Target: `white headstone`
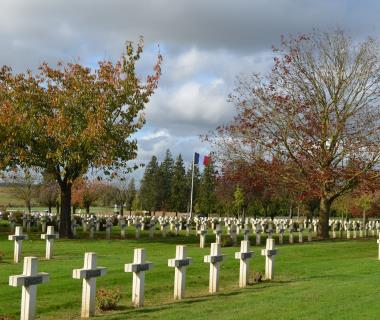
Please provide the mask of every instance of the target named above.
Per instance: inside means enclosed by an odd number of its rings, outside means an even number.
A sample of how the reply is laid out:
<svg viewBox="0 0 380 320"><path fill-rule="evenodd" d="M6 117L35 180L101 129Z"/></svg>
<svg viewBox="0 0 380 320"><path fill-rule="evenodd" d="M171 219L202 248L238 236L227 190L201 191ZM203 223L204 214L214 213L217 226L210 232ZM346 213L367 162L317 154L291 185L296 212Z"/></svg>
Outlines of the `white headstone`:
<svg viewBox="0 0 380 320"><path fill-rule="evenodd" d="M47 229L47 234L41 234L41 239L46 239L46 259L51 259L53 255L53 251L54 239L58 239L59 237L59 235L54 233L54 226L48 226Z"/></svg>
<svg viewBox="0 0 380 320"><path fill-rule="evenodd" d="M277 249L274 249L274 239L267 239L266 244L266 248L261 250L261 255L265 256L266 257L265 268L265 278L268 280L273 280L274 276L274 257L277 253Z"/></svg>
<svg viewBox="0 0 380 320"><path fill-rule="evenodd" d="M44 283L48 281L49 277L48 273L37 273L37 257L25 257L24 260L23 274L21 275L9 276L9 285L15 287L22 286L22 292L21 309L20 320L31 320L35 319L35 318L37 287L36 285Z"/></svg>
<svg viewBox="0 0 380 320"><path fill-rule="evenodd" d="M250 251L250 246L249 242L250 241L245 240L241 241L241 248L240 252L236 252L235 255L235 259L241 260L240 261L240 266L239 283L239 287L246 287L247 283L248 283L249 267L249 259L253 257L253 253L254 252Z"/></svg>
<svg viewBox="0 0 380 320"><path fill-rule="evenodd" d="M21 226L17 226L15 230L15 234L13 235L9 235L8 238L9 240L14 241L14 262L17 263L21 260L22 250L22 241L28 239L28 237L27 235L23 235L22 227Z"/></svg>
<svg viewBox="0 0 380 320"><path fill-rule="evenodd" d="M73 269L73 279L83 279L82 292L82 297L81 318L87 318L95 314L95 308L96 286L96 279L97 277L105 275L107 271L107 269L103 267L96 267L96 253L92 252L86 252L84 258L84 265L82 269Z"/></svg>
<svg viewBox="0 0 380 320"><path fill-rule="evenodd" d="M186 256L186 246L182 245L176 245L176 258L168 260L168 267L175 267L174 290L174 298L179 300L185 298L186 275L186 270L187 266L191 263L192 259Z"/></svg>
<svg viewBox="0 0 380 320"><path fill-rule="evenodd" d="M209 291L210 293L214 293L218 291L219 289L219 283L220 263L223 261L224 257L221 253L221 245L216 243L212 243L211 246L211 250L210 255L206 256L204 256L204 262L210 264L209 285Z"/></svg>
<svg viewBox="0 0 380 320"><path fill-rule="evenodd" d="M145 275L145 271L147 271L154 265L150 262L146 261L146 253L145 249L134 249L134 258L133 263L129 264L125 264L125 272L133 272L132 302L135 307L142 307L144 304L144 293Z"/></svg>

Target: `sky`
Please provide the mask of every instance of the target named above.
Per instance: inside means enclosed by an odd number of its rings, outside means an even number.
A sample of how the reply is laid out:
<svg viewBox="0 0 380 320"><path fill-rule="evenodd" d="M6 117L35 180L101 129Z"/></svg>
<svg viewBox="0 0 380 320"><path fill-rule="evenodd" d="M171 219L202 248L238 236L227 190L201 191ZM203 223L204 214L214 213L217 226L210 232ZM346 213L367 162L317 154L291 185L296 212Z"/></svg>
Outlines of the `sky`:
<svg viewBox="0 0 380 320"><path fill-rule="evenodd" d="M137 163L147 163L154 154L161 160L168 147L175 156L181 153L186 163L190 164L194 151L204 155L209 152L209 146L198 137L233 119L235 109L228 101L228 94L232 92L237 76L268 72L273 62L272 45L278 45L281 35L304 33L314 30L327 31L339 28L344 30L355 39L362 39L368 36L380 38L380 1L374 0L162 0L10 0L0 0L0 65L10 65L16 73L30 69L34 70L43 61L53 64L59 61L78 61L91 67L96 66L96 62L105 58L115 60L120 57L125 41L138 41L140 35L144 37L145 49L138 71L143 79L151 71L158 51L163 55L162 76L157 90L145 110L146 126L136 135L139 147ZM137 179L142 176L142 169L134 173Z"/></svg>

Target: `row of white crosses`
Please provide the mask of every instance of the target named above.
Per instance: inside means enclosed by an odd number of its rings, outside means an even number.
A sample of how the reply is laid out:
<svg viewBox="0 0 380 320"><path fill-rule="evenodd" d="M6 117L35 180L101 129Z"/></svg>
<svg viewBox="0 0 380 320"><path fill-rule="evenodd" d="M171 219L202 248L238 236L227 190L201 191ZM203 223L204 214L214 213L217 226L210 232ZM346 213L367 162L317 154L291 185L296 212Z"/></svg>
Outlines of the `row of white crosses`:
<svg viewBox="0 0 380 320"><path fill-rule="evenodd" d="M15 229L15 233L14 235L10 235L8 236L8 240L14 241L14 263L18 263L21 259L22 253L22 241L28 239L27 235L23 234L22 227L18 225ZM54 233L54 226L48 226L46 234L41 234L41 239L47 240L46 241L46 256L45 254L46 259L52 259L53 253L53 248L54 240L59 238L58 234Z"/></svg>
<svg viewBox="0 0 380 320"><path fill-rule="evenodd" d="M35 319L37 285L47 282L49 278L48 273L37 273L37 257L24 257L24 264L23 275L9 276L9 285L17 287L22 285L21 316L21 320L31 320ZM82 294L81 317L86 318L93 316L95 311L96 281L97 277L104 276L107 272L107 268L97 266L96 259L96 254L93 252L86 252L84 258L84 264L83 268L73 270L72 278L82 280ZM132 302L135 307L143 307L144 301L145 272L151 269L153 264L146 260L146 253L145 249L134 249L134 258L132 263L126 264L124 271L133 273L132 290ZM187 257L186 246L178 245L176 248L176 257L168 260L168 266L175 268L174 283L174 299L179 300L185 298L186 278L186 270L193 260L189 257ZM209 293L219 292L220 263L222 263L225 256L221 254L221 244L212 242L210 254L204 257L204 262L210 264L209 281ZM249 266L249 259L253 258L253 253L250 249L249 241L243 240L241 243L241 251L235 253L235 259L240 260L239 286L243 288L248 284ZM262 250L261 254L266 257L265 268L265 275L267 280L273 280L274 276L274 257L277 251L274 247L274 239L267 239L267 248Z"/></svg>

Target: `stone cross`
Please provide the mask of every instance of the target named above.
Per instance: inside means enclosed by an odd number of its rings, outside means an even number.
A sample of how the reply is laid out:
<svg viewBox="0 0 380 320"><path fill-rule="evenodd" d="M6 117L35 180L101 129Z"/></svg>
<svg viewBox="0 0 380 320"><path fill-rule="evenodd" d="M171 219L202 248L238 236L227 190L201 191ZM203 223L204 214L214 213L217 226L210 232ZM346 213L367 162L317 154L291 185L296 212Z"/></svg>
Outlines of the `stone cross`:
<svg viewBox="0 0 380 320"><path fill-rule="evenodd" d="M135 239L139 239L140 237L141 230L142 228L142 224L140 222L136 222L135 225Z"/></svg>
<svg viewBox="0 0 380 320"><path fill-rule="evenodd" d="M113 226L111 218L108 218L106 221L106 239L109 240L110 240L111 236L112 226Z"/></svg>
<svg viewBox="0 0 380 320"><path fill-rule="evenodd" d="M186 246L182 245L176 245L176 255L174 259L168 259L168 267L175 267L174 290L174 298L179 300L184 298L185 296L186 271L187 267L192 262L192 258L186 257Z"/></svg>
<svg viewBox="0 0 380 320"><path fill-rule="evenodd" d="M312 228L310 224L308 227L308 241L311 242L312 240Z"/></svg>
<svg viewBox="0 0 380 320"><path fill-rule="evenodd" d="M241 241L241 248L240 252L236 252L235 255L235 259L241 260L240 261L240 270L239 283L239 287L246 287L247 283L248 283L249 265L249 259L253 257L253 253L254 252L250 251L250 246L249 241L245 240Z"/></svg>
<svg viewBox="0 0 380 320"><path fill-rule="evenodd" d="M150 221L149 226L149 238L153 239L154 237L155 226L155 222L154 221Z"/></svg>
<svg viewBox="0 0 380 320"><path fill-rule="evenodd" d="M124 240L125 236L126 221L124 217L121 217L119 220L120 229L121 233L121 238L123 238Z"/></svg>
<svg viewBox="0 0 380 320"><path fill-rule="evenodd" d="M277 253L277 249L274 249L274 239L267 239L266 244L266 248L261 250L261 255L266 257L265 268L265 278L268 280L273 280L274 276L274 257Z"/></svg>
<svg viewBox="0 0 380 320"><path fill-rule="evenodd" d="M244 238L244 240L248 241L249 239L249 238L251 231L248 225L246 225L243 230Z"/></svg>
<svg viewBox="0 0 380 320"><path fill-rule="evenodd" d="M103 267L96 267L96 253L92 252L86 252L84 258L84 265L82 269L73 269L73 279L83 279L82 291L82 295L81 318L87 318L95 314L95 308L96 286L96 278L104 275L107 273L107 269Z"/></svg>
<svg viewBox="0 0 380 320"><path fill-rule="evenodd" d="M75 220L76 219L73 219L71 225L72 230L74 238L76 236L77 232L76 232L78 225Z"/></svg>
<svg viewBox="0 0 380 320"><path fill-rule="evenodd" d="M303 223L300 223L299 226L299 243L303 243L303 234L304 228Z"/></svg>
<svg viewBox="0 0 380 320"><path fill-rule="evenodd" d="M292 244L293 244L294 240L293 236L294 228L293 223L291 223L291 225L289 227L289 243Z"/></svg>
<svg viewBox="0 0 380 320"><path fill-rule="evenodd" d="M213 231L216 236L216 243L220 244L221 242L222 234L223 232L219 223L218 225L217 223L216 227L217 228Z"/></svg>
<svg viewBox="0 0 380 320"><path fill-rule="evenodd" d="M378 251L378 260L380 260L380 234L379 237L377 241L377 243L379 244L378 248L379 246Z"/></svg>
<svg viewBox="0 0 380 320"><path fill-rule="evenodd" d="M167 230L168 224L165 222L161 223L162 238L163 237L165 238L167 234Z"/></svg>
<svg viewBox="0 0 380 320"><path fill-rule="evenodd" d="M235 224L232 224L230 230L230 236L232 240L233 246L236 246L237 244L237 228Z"/></svg>
<svg viewBox="0 0 380 320"><path fill-rule="evenodd" d="M207 230L205 226L203 224L201 228L201 230L197 232L200 236L200 248L205 248L205 244L206 240Z"/></svg>
<svg viewBox="0 0 380 320"><path fill-rule="evenodd" d="M188 220L186 223L186 236L190 236L191 230L191 222Z"/></svg>
<svg viewBox="0 0 380 320"><path fill-rule="evenodd" d="M218 291L219 289L219 283L220 263L223 261L224 257L221 253L221 244L213 243L212 242L211 247L210 255L206 256L204 256L204 262L210 264L209 285L209 291L210 293L214 293Z"/></svg>
<svg viewBox="0 0 380 320"><path fill-rule="evenodd" d="M285 229L283 225L281 224L279 231L279 243L282 244L283 244L283 240Z"/></svg>
<svg viewBox="0 0 380 320"><path fill-rule="evenodd" d="M17 263L20 261L22 253L22 241L28 239L28 237L27 235L23 235L22 227L21 226L17 226L15 230L15 234L14 235L10 235L8 236L8 240L15 241L14 244L14 262Z"/></svg>
<svg viewBox="0 0 380 320"><path fill-rule="evenodd" d="M175 222L174 225L175 235L178 236L179 234L180 227L180 223L179 222Z"/></svg>
<svg viewBox="0 0 380 320"><path fill-rule="evenodd" d="M41 234L41 239L46 239L46 259L48 259L48 260L52 258L53 252L54 239L58 239L59 237L59 235L54 233L54 226L48 226L47 229L47 233L45 234Z"/></svg>
<svg viewBox="0 0 380 320"><path fill-rule="evenodd" d="M125 272L133 272L132 302L135 307L142 307L144 304L144 291L145 275L145 271L147 271L153 266L152 262L146 261L146 253L145 249L134 249L134 258L133 263L129 264L125 264Z"/></svg>
<svg viewBox="0 0 380 320"><path fill-rule="evenodd" d="M44 283L49 280L49 273L37 273L37 257L25 257L24 259L23 274L9 277L9 285L15 287L22 286L22 292L21 309L20 320L31 320L35 319L36 301L37 289L36 285Z"/></svg>
<svg viewBox="0 0 380 320"><path fill-rule="evenodd" d="M31 224L32 220L30 214L27 215L27 221L26 219L27 225L26 225L27 227L27 233L30 233L31 229Z"/></svg>
<svg viewBox="0 0 380 320"><path fill-rule="evenodd" d="M256 237L256 245L258 245L258 247L261 243L261 228L260 224L257 224L255 229Z"/></svg>

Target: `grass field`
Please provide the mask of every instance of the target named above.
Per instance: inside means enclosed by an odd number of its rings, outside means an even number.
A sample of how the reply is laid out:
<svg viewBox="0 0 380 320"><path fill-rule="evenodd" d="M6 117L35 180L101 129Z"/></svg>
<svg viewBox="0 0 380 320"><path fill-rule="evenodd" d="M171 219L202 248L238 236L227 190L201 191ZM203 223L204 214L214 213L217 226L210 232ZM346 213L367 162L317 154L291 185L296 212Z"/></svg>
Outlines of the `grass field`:
<svg viewBox="0 0 380 320"><path fill-rule="evenodd" d="M380 263L377 259L377 245L375 239L328 242L318 242L280 246L275 265L275 281L256 284L240 290L237 285L239 270L239 262L232 257L238 249L233 247L222 248L222 252L228 256L221 266L220 293L213 295L208 294L208 279L209 265L203 262L203 256L209 253L209 249L198 249L198 239L194 236L187 238L183 236L161 239L158 235L154 242L150 242L144 232L140 241L130 239L124 240L58 240L55 244L55 260L48 261L44 260L45 243L36 234L22 244L24 255L39 257L38 271L50 273L50 281L38 287L37 314L40 319L80 319L81 280L72 279L72 269L82 267L84 251L93 251L97 253L98 266L108 267L108 274L98 279L98 288L103 287L112 288L118 286L122 289L122 297L118 310L105 313L97 312L97 319L248 319L378 319L380 311L379 299L380 295ZM7 316L11 319L18 319L21 289L8 286L8 276L22 273L22 263L14 265L12 261L13 253L13 242L7 240L7 234L3 231L0 235L0 250L6 254L4 260L0 265L0 316ZM146 273L145 308L135 309L131 307L131 274L123 272L125 263L131 262L133 257L133 248L146 247L148 259L154 263L154 268ZM172 297L174 269L167 267L167 260L175 256L175 244L188 243L188 255L193 258L193 264L188 268L186 299L181 302L173 302ZM260 256L259 247L251 246L256 255L251 261L251 270L264 272L264 257ZM211 241L215 238L210 235L207 241ZM128 236L133 235L131 228ZM117 237L116 229L113 237Z"/></svg>

